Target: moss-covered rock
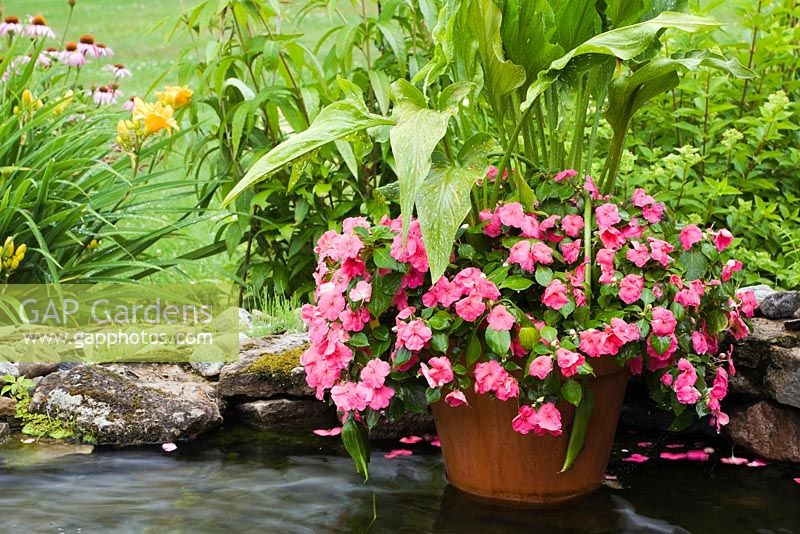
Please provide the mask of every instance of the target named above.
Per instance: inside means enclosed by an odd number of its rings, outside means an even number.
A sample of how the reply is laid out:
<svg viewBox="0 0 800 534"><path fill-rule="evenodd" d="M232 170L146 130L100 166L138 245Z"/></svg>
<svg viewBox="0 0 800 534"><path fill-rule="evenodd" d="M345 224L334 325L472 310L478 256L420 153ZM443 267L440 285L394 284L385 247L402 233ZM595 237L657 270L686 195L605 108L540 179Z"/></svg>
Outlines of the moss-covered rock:
<svg viewBox="0 0 800 534"><path fill-rule="evenodd" d="M222 419L218 405L199 389L184 388L180 396L169 392L144 385L138 379L125 376L111 369L93 365L82 365L69 371L58 372L44 377L37 387L29 407L30 413L45 415L56 420L70 422L79 433L93 436L97 444L126 445L153 444L190 439L221 423Z"/></svg>
<svg viewBox="0 0 800 534"><path fill-rule="evenodd" d="M238 397L254 399L266 399L274 397L303 397L313 395L313 391L306 385L305 376L302 369L298 369L300 356L308 346L308 337L304 334L286 334L282 335L250 339L242 347L239 361L225 366L220 373L218 386L220 395L226 397Z"/></svg>

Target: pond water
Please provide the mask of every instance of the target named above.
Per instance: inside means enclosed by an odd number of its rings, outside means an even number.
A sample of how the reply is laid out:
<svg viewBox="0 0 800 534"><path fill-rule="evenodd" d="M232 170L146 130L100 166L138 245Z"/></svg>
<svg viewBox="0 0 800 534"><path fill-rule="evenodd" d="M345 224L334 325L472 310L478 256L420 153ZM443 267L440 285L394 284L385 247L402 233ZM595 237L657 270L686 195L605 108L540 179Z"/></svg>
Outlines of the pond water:
<svg viewBox="0 0 800 534"><path fill-rule="evenodd" d="M64 450L42 454L40 446L21 443L18 435L0 448L0 532L232 532L481 532L616 532L781 533L800 532L800 486L792 480L800 474L800 469L777 465L755 468L720 464L715 454L710 462L666 461L655 458L640 464L621 462L622 449L643 452L635 443L645 438L621 432L609 470L618 477L612 485L559 510L503 509L469 498L446 484L441 456L430 445L414 446L415 455L387 460L382 449L373 452L370 481L360 481L335 438L251 431L237 426L166 454L158 447L97 451L60 457Z"/></svg>

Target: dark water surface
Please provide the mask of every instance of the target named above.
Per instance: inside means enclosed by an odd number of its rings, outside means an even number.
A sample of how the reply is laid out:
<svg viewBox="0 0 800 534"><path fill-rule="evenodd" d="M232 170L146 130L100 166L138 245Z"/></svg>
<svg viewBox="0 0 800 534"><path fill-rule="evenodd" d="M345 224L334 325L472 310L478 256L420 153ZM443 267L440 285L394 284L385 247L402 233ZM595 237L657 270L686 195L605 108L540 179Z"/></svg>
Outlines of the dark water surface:
<svg viewBox="0 0 800 534"><path fill-rule="evenodd" d="M350 459L342 455L337 439L269 433L234 428L166 454L157 447L103 451L46 459L31 452L38 446L21 444L18 436L0 448L0 532L233 532L240 533L365 532L451 532L455 533L546 532L724 533L745 532L800 533L800 486L791 480L800 475L800 468L775 465L759 468L722 465L715 454L710 462L677 462L654 459L642 464L620 463L621 448L645 452L635 446L636 438L621 435L609 470L617 473L620 489L605 487L588 497L561 509L543 511L502 508L476 501L447 486L440 454L430 446L417 447L415 456L386 460L383 451L374 451L369 482L363 484L355 474Z"/></svg>

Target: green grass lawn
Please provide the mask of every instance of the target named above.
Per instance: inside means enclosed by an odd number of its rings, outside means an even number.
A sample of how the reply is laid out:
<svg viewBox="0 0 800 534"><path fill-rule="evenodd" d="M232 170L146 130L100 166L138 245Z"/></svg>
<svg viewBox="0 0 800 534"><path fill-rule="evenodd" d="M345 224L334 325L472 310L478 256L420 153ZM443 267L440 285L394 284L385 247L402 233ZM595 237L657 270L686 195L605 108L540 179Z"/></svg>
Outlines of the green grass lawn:
<svg viewBox="0 0 800 534"><path fill-rule="evenodd" d="M66 34L66 41L77 41L82 34L89 34L115 51L115 56L107 62L124 64L134 75L122 81L122 90L127 97L132 95L143 96L153 81L173 66L178 55L191 41L183 34L179 33L170 40L166 40L167 33L183 11L197 4L197 0L77 0L70 25ZM59 37L51 45L58 46L65 30L70 11L67 0L0 0L0 11L5 15L14 15L25 21L29 15L43 15ZM110 79L110 74L98 70L99 64L87 69L92 80L102 84ZM161 85L178 83L174 71L168 73Z"/></svg>

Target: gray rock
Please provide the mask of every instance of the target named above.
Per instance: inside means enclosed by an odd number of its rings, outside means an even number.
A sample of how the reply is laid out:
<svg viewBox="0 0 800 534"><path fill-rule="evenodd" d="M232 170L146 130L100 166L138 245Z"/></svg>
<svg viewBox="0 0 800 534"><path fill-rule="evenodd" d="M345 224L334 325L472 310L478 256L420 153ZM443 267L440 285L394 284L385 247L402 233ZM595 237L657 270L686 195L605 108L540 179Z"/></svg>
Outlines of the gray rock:
<svg viewBox="0 0 800 534"><path fill-rule="evenodd" d="M764 284L743 287L739 289L739 292L752 291L758 303L761 304L766 297L771 295L777 293L776 291L769 286Z"/></svg>
<svg viewBox="0 0 800 534"><path fill-rule="evenodd" d="M800 308L800 291L786 291L784 292L777 292L764 298L758 308L763 316L770 319L780 319L791 318L795 312Z"/></svg>
<svg viewBox="0 0 800 534"><path fill-rule="evenodd" d="M766 370L764 381L769 397L780 403L800 408L800 348L788 349L777 348L776 352L781 356L773 360Z"/></svg>
<svg viewBox="0 0 800 534"><path fill-rule="evenodd" d="M60 362L19 362L17 365L20 375L30 378L34 378L48 375L59 370Z"/></svg>
<svg viewBox="0 0 800 534"><path fill-rule="evenodd" d="M253 315L249 312L243 308L239 308L239 323L241 331L249 335L253 328Z"/></svg>
<svg viewBox="0 0 800 534"><path fill-rule="evenodd" d="M800 463L800 411L793 408L780 406L767 401L761 401L743 410L732 413L729 429L731 437L735 444L745 448L769 460Z"/></svg>
<svg viewBox="0 0 800 534"><path fill-rule="evenodd" d="M0 361L0 378L6 375L10 375L14 377L19 377L19 371L16 365L10 362Z"/></svg>
<svg viewBox="0 0 800 534"><path fill-rule="evenodd" d="M30 407L31 411L74 423L81 432L88 433L101 445L129 445L152 444L191 439L222 422L219 407L214 398L207 394L208 383L198 377L193 377L199 382L174 380L175 376L192 375L174 365L146 364L124 365L116 364L112 366L82 365L72 370L53 373L42 379L34 394Z"/></svg>
<svg viewBox="0 0 800 534"><path fill-rule="evenodd" d="M191 361L190 366L202 376L209 379L217 377L225 364L222 362L207 362Z"/></svg>
<svg viewBox="0 0 800 534"><path fill-rule="evenodd" d="M10 432L8 423L0 423L0 443L5 440L5 438L9 436Z"/></svg>
<svg viewBox="0 0 800 534"><path fill-rule="evenodd" d="M267 429L278 426L309 429L310 430L317 428L335 426L337 422L334 412L326 403L313 399L271 399L269 400L259 400L238 405L236 409L242 420L248 424L257 428Z"/></svg>
<svg viewBox="0 0 800 534"><path fill-rule="evenodd" d="M15 417L16 413L16 402L14 399L7 397L0 397L0 419L7 418L11 418Z"/></svg>
<svg viewBox="0 0 800 534"><path fill-rule="evenodd" d="M757 318L753 318L753 333L747 338L737 343L734 353L734 357L737 373L730 377L731 392L775 400L781 403L800 408L800 333L787 331L783 327L783 322Z"/></svg>
<svg viewBox="0 0 800 534"><path fill-rule="evenodd" d="M370 438L378 440L396 440L402 437L410 435L428 435L436 433L433 416L429 414L411 413L406 413L395 421L388 421L385 417L381 419L370 432Z"/></svg>
<svg viewBox="0 0 800 534"><path fill-rule="evenodd" d="M220 395L224 397L242 397L254 399L265 399L278 396L300 397L313 396L313 391L307 386L304 373L294 373L293 370L299 365L299 358L308 343L307 334L283 334L283 335L249 339L241 345L240 361L223 366L219 376L218 389Z"/></svg>

